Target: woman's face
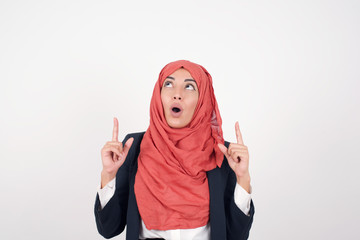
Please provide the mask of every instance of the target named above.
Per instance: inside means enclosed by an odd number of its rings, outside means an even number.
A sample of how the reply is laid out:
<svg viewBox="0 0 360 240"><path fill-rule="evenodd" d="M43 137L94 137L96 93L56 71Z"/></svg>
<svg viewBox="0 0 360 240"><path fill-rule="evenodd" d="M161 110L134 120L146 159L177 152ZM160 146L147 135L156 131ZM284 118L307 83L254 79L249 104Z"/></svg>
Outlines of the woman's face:
<svg viewBox="0 0 360 240"><path fill-rule="evenodd" d="M165 79L161 89L161 99L166 120L169 126L173 128L182 128L188 125L192 119L197 103L199 95L198 87L195 81L187 70L183 68L179 68Z"/></svg>

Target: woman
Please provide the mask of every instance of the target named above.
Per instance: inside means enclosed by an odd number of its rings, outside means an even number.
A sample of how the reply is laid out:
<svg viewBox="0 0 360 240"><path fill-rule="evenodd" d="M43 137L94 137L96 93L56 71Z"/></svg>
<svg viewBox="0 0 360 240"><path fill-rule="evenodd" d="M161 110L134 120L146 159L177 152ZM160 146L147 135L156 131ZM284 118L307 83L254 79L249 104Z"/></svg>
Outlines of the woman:
<svg viewBox="0 0 360 240"><path fill-rule="evenodd" d="M250 195L251 191L249 169L249 152L243 142L238 123L235 124L237 143L224 142L221 126L222 122L212 86L212 78L205 68L189 61L179 60L168 64L162 69L155 85L150 105L150 124L146 132L128 134L122 142L118 142L118 120L114 118L113 140L105 144L101 152L103 168L94 210L99 233L107 239L120 234L127 225L126 239L220 239L247 239L253 220L254 206Z"/></svg>

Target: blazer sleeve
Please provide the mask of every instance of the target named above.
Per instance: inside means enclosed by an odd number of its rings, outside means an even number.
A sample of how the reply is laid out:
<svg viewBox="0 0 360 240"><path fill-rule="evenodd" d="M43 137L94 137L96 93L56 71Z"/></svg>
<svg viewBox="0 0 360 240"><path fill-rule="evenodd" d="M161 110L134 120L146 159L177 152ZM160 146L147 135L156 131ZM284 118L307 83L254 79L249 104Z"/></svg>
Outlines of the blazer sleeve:
<svg viewBox="0 0 360 240"><path fill-rule="evenodd" d="M250 207L249 216L245 215L237 206L234 200L234 191L236 183L236 175L230 167L228 174L227 182L225 192L225 210L227 225L226 223L227 229L227 240L244 240L248 239L250 229L252 224L255 211L254 205L251 199Z"/></svg>
<svg viewBox="0 0 360 240"><path fill-rule="evenodd" d="M103 237L108 239L120 234L124 230L126 223L127 210L129 193L129 167L131 160L132 154L132 147L128 153L127 157L123 164L118 170L116 177L116 186L115 193L102 210L98 195L97 193L95 203L94 210L95 218L98 231ZM128 133L122 142L123 144L131 137Z"/></svg>

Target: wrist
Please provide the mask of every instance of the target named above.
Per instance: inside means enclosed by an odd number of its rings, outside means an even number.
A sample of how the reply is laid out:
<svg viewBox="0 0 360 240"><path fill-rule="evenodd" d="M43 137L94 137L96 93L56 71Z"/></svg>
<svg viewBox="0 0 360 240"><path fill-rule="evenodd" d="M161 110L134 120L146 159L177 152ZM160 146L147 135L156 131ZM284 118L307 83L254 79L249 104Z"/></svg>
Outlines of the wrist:
<svg viewBox="0 0 360 240"><path fill-rule="evenodd" d="M115 178L116 174L111 174L103 170L102 169L101 176L101 189L108 183L113 179Z"/></svg>
<svg viewBox="0 0 360 240"><path fill-rule="evenodd" d="M238 175L236 176L237 180L237 183L249 193L250 193L250 182L251 180L250 175L251 174L247 173L246 174L242 176L238 176Z"/></svg>

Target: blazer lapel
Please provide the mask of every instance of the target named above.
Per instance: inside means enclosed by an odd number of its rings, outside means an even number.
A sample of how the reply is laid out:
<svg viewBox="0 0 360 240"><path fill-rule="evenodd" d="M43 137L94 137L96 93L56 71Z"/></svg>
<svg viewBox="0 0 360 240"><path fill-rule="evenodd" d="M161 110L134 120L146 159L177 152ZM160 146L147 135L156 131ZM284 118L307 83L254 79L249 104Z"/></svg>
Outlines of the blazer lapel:
<svg viewBox="0 0 360 240"><path fill-rule="evenodd" d="M210 202L210 219L211 239L226 239L226 222L224 204L224 188L222 187L225 183L221 173L222 173L221 169L217 167L217 168L207 172L208 182L209 186Z"/></svg>
<svg viewBox="0 0 360 240"><path fill-rule="evenodd" d="M129 185L129 198L128 203L127 222L127 226L126 239L132 239L137 240L139 236L141 218L139 212L134 191L135 178L138 166L137 160L140 150L140 142L142 141L138 141L139 146L137 146L135 152L134 159L131 165L130 164ZM141 137L141 139L143 135L142 133Z"/></svg>

